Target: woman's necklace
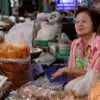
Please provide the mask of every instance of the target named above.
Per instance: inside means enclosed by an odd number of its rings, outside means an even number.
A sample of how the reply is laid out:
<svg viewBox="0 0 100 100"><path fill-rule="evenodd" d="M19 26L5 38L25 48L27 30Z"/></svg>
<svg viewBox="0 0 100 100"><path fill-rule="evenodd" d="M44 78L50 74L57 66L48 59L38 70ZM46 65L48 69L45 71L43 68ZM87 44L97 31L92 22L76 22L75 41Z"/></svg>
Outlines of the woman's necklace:
<svg viewBox="0 0 100 100"><path fill-rule="evenodd" d="M87 53L86 53L84 58L82 60L81 57L81 52L79 48L78 51L78 52L75 59L75 63L77 68L86 68L88 64L89 60L90 52L91 48L89 48ZM95 33L94 36L93 35L91 46L93 46L96 35Z"/></svg>
<svg viewBox="0 0 100 100"><path fill-rule="evenodd" d="M77 67L78 68L85 68L88 64L88 59L90 54L89 50L90 51L89 49L88 51L83 59L81 59L79 51L78 54L77 53L75 63Z"/></svg>

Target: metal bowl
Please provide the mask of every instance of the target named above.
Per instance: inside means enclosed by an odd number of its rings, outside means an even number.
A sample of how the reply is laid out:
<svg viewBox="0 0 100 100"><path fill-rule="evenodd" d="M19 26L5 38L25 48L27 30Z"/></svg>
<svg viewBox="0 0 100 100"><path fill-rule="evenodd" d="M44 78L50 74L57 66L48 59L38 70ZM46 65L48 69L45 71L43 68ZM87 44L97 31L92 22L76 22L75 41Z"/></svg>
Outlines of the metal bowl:
<svg viewBox="0 0 100 100"><path fill-rule="evenodd" d="M31 59L33 59L38 58L43 50L39 48L33 48L30 53Z"/></svg>

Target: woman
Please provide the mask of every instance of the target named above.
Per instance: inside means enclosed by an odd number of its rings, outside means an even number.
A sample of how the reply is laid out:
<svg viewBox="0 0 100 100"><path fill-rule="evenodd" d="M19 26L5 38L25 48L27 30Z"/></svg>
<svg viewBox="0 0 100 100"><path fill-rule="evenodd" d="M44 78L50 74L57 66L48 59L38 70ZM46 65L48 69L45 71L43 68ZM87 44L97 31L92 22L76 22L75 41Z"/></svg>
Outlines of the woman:
<svg viewBox="0 0 100 100"><path fill-rule="evenodd" d="M53 79L61 75L66 73L70 75L73 79L74 78L81 75L85 74L87 70L91 69L95 69L95 70L100 72L100 38L99 34L100 34L97 30L100 24L100 14L96 11L92 9L86 8L83 8L79 9L76 15L76 19L75 26L76 31L79 36L79 38L73 41L72 44L71 49L69 62L68 67L63 67L65 68L60 69L52 75L52 79Z"/></svg>

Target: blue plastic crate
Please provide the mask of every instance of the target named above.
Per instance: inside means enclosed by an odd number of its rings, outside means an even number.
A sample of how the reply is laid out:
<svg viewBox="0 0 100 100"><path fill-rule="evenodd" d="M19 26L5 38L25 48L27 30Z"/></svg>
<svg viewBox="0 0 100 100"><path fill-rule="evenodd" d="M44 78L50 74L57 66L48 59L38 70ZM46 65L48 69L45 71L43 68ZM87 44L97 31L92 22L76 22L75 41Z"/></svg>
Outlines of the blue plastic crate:
<svg viewBox="0 0 100 100"><path fill-rule="evenodd" d="M51 79L51 75L55 72L60 68L63 68L63 66L59 65L52 65L54 66L50 66L44 70L44 72L50 81L51 83L55 83L53 82L61 84L67 83L67 75L63 75L58 77L54 79Z"/></svg>

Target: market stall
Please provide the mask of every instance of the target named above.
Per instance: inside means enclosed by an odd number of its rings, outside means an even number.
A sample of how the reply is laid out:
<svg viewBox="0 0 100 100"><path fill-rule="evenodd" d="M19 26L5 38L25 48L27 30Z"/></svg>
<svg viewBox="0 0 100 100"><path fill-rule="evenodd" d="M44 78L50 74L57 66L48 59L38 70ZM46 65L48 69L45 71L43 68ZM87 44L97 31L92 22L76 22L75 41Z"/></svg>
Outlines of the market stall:
<svg viewBox="0 0 100 100"><path fill-rule="evenodd" d="M63 23L63 29L61 23L59 23L59 20L60 14L56 12L54 12L49 15L48 16L42 13L42 17L38 17L39 19L40 20L35 19L31 25L29 21L29 23L25 23L17 24L19 27L13 27L12 29L16 29L16 32L12 31L10 35L11 29L6 39L6 43L4 43L0 44L1 48L0 49L0 67L2 71L3 74L8 77L8 80L12 82L12 84L10 88L11 92L13 89L14 91L9 93L9 96L4 100L88 100L88 96L95 81L98 80L99 75L98 73L93 71L93 70L87 72L86 74L74 79L75 80L69 81L67 79L68 74L57 78L55 80L51 79L51 75L59 69L63 67L67 68L68 62L71 43L71 40L73 40L77 37L75 33L74 36L69 39L67 35L66 34L61 32L61 29L63 32L67 31ZM21 26L26 26L18 32L20 33L18 34L17 35L18 29L22 28L23 27ZM70 26L67 23L67 30L68 28L71 32L71 28L69 29ZM17 37L17 42L11 42L11 40L15 40ZM16 35L16 38L9 38L13 35L13 36ZM72 29L72 33L76 31ZM30 81L28 77L32 79ZM72 27L74 26L71 23Z"/></svg>

